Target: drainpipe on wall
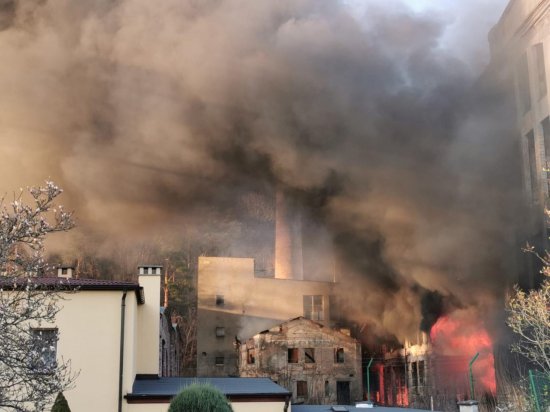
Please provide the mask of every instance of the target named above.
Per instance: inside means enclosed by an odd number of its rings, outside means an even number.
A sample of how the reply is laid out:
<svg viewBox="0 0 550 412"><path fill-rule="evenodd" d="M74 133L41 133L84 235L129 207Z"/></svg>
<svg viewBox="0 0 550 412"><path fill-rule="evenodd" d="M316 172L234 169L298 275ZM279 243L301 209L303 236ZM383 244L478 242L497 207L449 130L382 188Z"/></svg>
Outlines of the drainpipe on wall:
<svg viewBox="0 0 550 412"><path fill-rule="evenodd" d="M119 364L118 404L118 412L122 412L122 385L123 381L124 351L124 343L125 321L125 300L128 291L124 290L121 300L121 313L120 336Z"/></svg>
<svg viewBox="0 0 550 412"><path fill-rule="evenodd" d="M291 397L289 396L287 396L285 400L285 404L284 407L283 412L287 412L288 410L288 409L290 402Z"/></svg>

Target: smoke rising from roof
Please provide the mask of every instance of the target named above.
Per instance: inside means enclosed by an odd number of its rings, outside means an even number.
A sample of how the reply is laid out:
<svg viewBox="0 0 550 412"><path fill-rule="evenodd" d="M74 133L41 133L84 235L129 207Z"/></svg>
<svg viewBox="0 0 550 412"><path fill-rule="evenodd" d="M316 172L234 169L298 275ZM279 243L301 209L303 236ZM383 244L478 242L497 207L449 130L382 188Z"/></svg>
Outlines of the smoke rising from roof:
<svg viewBox="0 0 550 412"><path fill-rule="evenodd" d="M332 236L340 263L342 292L350 296L349 315L374 321L379 331L403 336L418 329L422 317L421 300L424 289L445 296L453 295L465 306L489 305L511 275L506 257L513 243L509 235L516 207L517 171L515 145L509 137L514 123L498 83L480 87L468 65L438 45L446 24L442 19L416 14L402 6L397 13L371 7L361 24L334 0L284 0L275 2L235 0L167 0L159 3L144 0L4 1L0 7L0 91L0 123L2 188L6 191L50 177L64 187L71 206L77 211L83 235L100 232L107 238L144 237L158 230L175 233L183 226L205 226L212 215L223 215L227 209L241 214L242 199L253 193L270 194L276 185L300 201L304 209Z"/></svg>

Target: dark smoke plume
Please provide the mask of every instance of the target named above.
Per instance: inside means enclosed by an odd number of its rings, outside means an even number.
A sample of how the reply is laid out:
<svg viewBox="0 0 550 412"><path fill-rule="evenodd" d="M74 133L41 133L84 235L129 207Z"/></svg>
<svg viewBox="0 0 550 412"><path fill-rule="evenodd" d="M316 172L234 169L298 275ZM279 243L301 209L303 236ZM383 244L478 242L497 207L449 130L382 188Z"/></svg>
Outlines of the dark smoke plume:
<svg viewBox="0 0 550 412"><path fill-rule="evenodd" d="M234 221L249 220L266 229L272 221L270 202L277 187L301 205L312 233L324 232L335 246L343 293L353 304L348 315L374 323L380 332L405 336L418 330L422 315L422 289L433 290L435 296L455 296L464 306L483 307L492 304L513 272L509 261L518 181L517 153L513 137L513 116L506 105L507 91L500 83L476 79L469 64L439 43L446 30L446 19L416 13L393 1L392 10L371 6L360 21L350 15L349 10L336 0L249 1L243 0L168 0L156 3L148 0L0 1L0 136L3 151L2 186L5 192L51 177L66 189L67 200L80 217L80 237L103 239L104 251L111 240L144 239L179 233L226 233L210 239L242 256L250 252L240 242L258 244L273 237L261 230L248 237Z"/></svg>

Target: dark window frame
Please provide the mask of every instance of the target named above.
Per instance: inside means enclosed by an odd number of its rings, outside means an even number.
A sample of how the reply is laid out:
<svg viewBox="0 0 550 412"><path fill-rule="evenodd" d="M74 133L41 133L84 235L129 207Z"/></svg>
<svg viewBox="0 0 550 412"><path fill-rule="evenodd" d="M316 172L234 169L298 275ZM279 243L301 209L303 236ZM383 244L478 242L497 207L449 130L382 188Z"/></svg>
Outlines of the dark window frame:
<svg viewBox="0 0 550 412"><path fill-rule="evenodd" d="M299 362L299 348L288 348L287 351L287 363L295 364Z"/></svg>
<svg viewBox="0 0 550 412"><path fill-rule="evenodd" d="M343 347L339 347L334 349L334 363L342 364L345 363L345 351Z"/></svg>
<svg viewBox="0 0 550 412"><path fill-rule="evenodd" d="M308 392L307 381L303 380L299 380L297 381L296 382L296 396L300 398L305 398L308 396Z"/></svg>
<svg viewBox="0 0 550 412"><path fill-rule="evenodd" d="M53 374L57 366L57 345L59 338L59 332L57 328L30 328L30 351L37 353L41 353L41 355L33 359L32 353L29 357L29 368L33 373L40 374ZM45 349L44 345L49 343L50 347ZM45 339L43 335L51 335L49 334L54 334Z"/></svg>

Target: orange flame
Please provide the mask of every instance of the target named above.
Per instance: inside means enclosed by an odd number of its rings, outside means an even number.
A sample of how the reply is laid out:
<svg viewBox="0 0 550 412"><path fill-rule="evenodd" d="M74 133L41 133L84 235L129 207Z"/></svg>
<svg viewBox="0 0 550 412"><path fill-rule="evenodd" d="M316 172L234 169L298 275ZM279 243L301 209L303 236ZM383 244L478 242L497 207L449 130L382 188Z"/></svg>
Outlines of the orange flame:
<svg viewBox="0 0 550 412"><path fill-rule="evenodd" d="M459 314L457 315L441 317L433 326L430 332L430 336L434 347L435 352L441 355L462 358L459 365L454 363L443 373L452 374L463 374L468 372L468 363L478 351L480 356L473 365L473 373L475 381L476 392L484 391L496 394L496 383L494 365L493 345L490 337L485 328L481 325L479 321L473 321Z"/></svg>

